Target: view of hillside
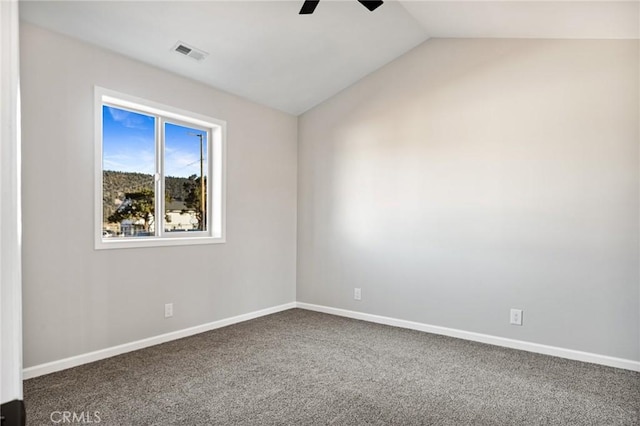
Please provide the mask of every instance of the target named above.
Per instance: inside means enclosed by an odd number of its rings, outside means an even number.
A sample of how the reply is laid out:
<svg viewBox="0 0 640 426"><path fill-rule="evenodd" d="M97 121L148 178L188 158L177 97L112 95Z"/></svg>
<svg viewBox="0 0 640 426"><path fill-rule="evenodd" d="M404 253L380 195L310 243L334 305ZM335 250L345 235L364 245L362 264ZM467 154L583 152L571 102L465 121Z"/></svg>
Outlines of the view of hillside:
<svg viewBox="0 0 640 426"><path fill-rule="evenodd" d="M152 190L154 186L153 176L148 174L104 170L103 173L103 218L109 217L116 209L120 201L122 201L125 193L132 192L137 192L144 189ZM166 193L170 201L184 201L188 195L185 185L190 179L182 177L166 177L165 182Z"/></svg>

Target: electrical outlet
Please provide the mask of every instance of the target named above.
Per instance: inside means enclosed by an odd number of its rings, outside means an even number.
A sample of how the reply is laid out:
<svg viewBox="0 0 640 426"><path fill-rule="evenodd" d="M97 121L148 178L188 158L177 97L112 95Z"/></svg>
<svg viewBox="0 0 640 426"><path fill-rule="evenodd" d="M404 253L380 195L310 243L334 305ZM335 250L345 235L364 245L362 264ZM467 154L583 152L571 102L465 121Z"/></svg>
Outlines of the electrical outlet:
<svg viewBox="0 0 640 426"><path fill-rule="evenodd" d="M523 311L520 309L511 309L510 312L510 324L515 325L521 326L522 325L522 321Z"/></svg>
<svg viewBox="0 0 640 426"><path fill-rule="evenodd" d="M173 303L169 303L165 304L165 318L169 318L173 316Z"/></svg>
<svg viewBox="0 0 640 426"><path fill-rule="evenodd" d="M361 289L359 288L354 288L354 299L357 300L361 300Z"/></svg>

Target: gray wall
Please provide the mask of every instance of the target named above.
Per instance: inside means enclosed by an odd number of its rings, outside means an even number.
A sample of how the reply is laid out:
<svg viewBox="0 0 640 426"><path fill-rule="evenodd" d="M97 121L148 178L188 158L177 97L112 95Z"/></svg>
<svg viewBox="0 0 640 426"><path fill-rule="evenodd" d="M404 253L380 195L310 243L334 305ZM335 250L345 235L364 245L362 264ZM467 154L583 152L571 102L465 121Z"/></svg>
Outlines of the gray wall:
<svg viewBox="0 0 640 426"><path fill-rule="evenodd" d="M640 361L639 212L639 41L481 40L442 40L427 42L299 118L298 179L298 244L297 301L307 302ZM524 327L509 326L509 311L512 307L524 309ZM362 302L353 301L353 287L362 287Z"/></svg>
<svg viewBox="0 0 640 426"><path fill-rule="evenodd" d="M24 366L28 367L228 317L295 301L296 185L297 128L295 117L258 105L163 71L27 24L21 24L21 74L23 118L24 336ZM93 95L94 85L100 86L227 121L227 243L216 245L94 251L93 246L93 164L94 134ZM168 302L174 302L174 318L164 320L164 305Z"/></svg>
<svg viewBox="0 0 640 426"><path fill-rule="evenodd" d="M298 203L297 300L640 361L639 192L639 41L431 40L299 118L296 129L296 118L71 39L21 23L21 75L23 112L24 334L24 367L32 366L296 300L296 197ZM93 85L101 86L228 121L227 204L227 243L221 245L94 251L93 244ZM508 325L508 309L514 307L525 309L523 328ZM174 318L163 319L163 304L175 303ZM363 301L353 301L353 287L362 287Z"/></svg>

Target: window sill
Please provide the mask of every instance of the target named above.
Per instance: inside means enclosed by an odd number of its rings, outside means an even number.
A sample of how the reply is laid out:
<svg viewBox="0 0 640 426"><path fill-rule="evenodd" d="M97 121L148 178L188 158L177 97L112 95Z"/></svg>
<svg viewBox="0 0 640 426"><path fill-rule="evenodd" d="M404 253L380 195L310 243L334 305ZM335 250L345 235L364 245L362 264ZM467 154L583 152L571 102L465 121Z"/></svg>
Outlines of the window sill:
<svg viewBox="0 0 640 426"><path fill-rule="evenodd" d="M129 239L115 238L98 238L95 243L95 250L112 249L143 248L157 247L195 245L216 244L226 243L225 237L182 237L160 238L147 237L138 239L134 238Z"/></svg>

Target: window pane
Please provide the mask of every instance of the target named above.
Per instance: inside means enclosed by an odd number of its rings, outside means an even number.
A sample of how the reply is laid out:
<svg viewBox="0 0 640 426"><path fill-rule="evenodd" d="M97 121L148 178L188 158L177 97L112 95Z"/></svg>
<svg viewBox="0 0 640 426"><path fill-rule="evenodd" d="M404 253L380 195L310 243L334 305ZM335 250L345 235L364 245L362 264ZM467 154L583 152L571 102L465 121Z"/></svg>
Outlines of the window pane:
<svg viewBox="0 0 640 426"><path fill-rule="evenodd" d="M164 167L165 173L165 215L164 232L207 231L207 212L206 208L207 192L207 158L208 132L171 123L165 123Z"/></svg>
<svg viewBox="0 0 640 426"><path fill-rule="evenodd" d="M156 168L155 149L155 117L110 106L103 105L103 133L102 137L103 149L103 237L142 237L155 235L154 213L155 209L155 191L154 176Z"/></svg>

